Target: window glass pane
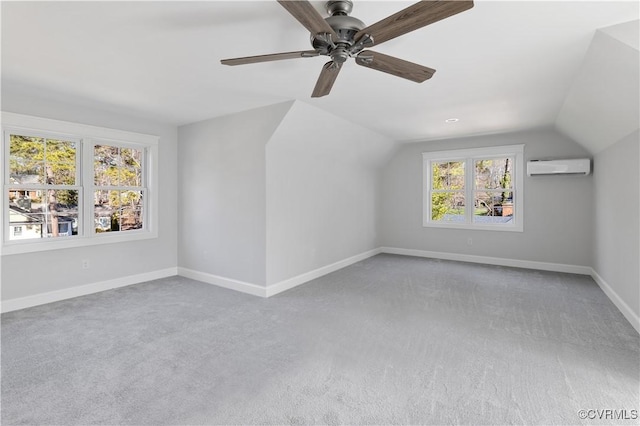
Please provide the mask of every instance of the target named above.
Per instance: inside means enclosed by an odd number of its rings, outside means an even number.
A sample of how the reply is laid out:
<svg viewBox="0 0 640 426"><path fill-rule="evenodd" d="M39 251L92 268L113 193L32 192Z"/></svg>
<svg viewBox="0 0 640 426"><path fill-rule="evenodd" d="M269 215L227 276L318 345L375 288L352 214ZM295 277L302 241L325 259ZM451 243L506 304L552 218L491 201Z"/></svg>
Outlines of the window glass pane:
<svg viewBox="0 0 640 426"><path fill-rule="evenodd" d="M69 141L42 138L17 135L10 135L10 184L41 184L76 185L76 143Z"/></svg>
<svg viewBox="0 0 640 426"><path fill-rule="evenodd" d="M121 165L130 168L135 168L140 169L142 166L142 150L140 150L129 148L121 148L120 152L121 158Z"/></svg>
<svg viewBox="0 0 640 426"><path fill-rule="evenodd" d="M95 230L97 233L104 232L109 232L113 230L117 231L120 228L116 217L114 222L114 215L117 215L119 203L119 191L99 190L94 192L94 214Z"/></svg>
<svg viewBox="0 0 640 426"><path fill-rule="evenodd" d="M48 193L55 193L56 201L61 208L66 209L73 208L77 208L78 204L78 190L57 190L55 191L48 191ZM51 198L48 199L51 201Z"/></svg>
<svg viewBox="0 0 640 426"><path fill-rule="evenodd" d="M142 208L123 207L121 211L121 218L120 230L124 231L136 229L141 229L143 224L142 217Z"/></svg>
<svg viewBox="0 0 640 426"><path fill-rule="evenodd" d="M142 170L139 168L129 168L128 167L120 169L120 186L142 186Z"/></svg>
<svg viewBox="0 0 640 426"><path fill-rule="evenodd" d="M143 226L143 191L97 190L94 194L95 211L94 218L95 232L100 233L105 232L124 231L136 229L141 229Z"/></svg>
<svg viewBox="0 0 640 426"><path fill-rule="evenodd" d="M483 191L475 192L474 203L474 223L508 223L512 220L514 213L513 196L513 192Z"/></svg>
<svg viewBox="0 0 640 426"><path fill-rule="evenodd" d="M42 203L43 195L45 191L41 190L27 189L9 189L9 206L15 209L19 209L28 212L35 211L42 208Z"/></svg>
<svg viewBox="0 0 640 426"><path fill-rule="evenodd" d="M46 183L53 185L75 185L75 163L46 163L45 171L46 177Z"/></svg>
<svg viewBox="0 0 640 426"><path fill-rule="evenodd" d="M465 220L465 200L464 193L460 192L439 192L437 193L432 193L431 200L431 220L439 222L456 222L463 223Z"/></svg>
<svg viewBox="0 0 640 426"><path fill-rule="evenodd" d="M119 183L119 171L118 167L119 163L119 148L110 146L96 145L94 148L94 184L100 186L117 186Z"/></svg>
<svg viewBox="0 0 640 426"><path fill-rule="evenodd" d="M512 175L513 159L506 157L498 158L475 160L475 185L476 189L489 189L512 188Z"/></svg>
<svg viewBox="0 0 640 426"><path fill-rule="evenodd" d="M432 189L464 189L464 161L454 161L452 162L432 162Z"/></svg>
<svg viewBox="0 0 640 426"><path fill-rule="evenodd" d="M77 235L78 229L78 190L52 190L42 189L36 190L31 189L9 189L9 225L10 229L9 240L57 237Z"/></svg>
<svg viewBox="0 0 640 426"><path fill-rule="evenodd" d="M10 184L44 184L44 151L45 143L43 138L31 137L11 134L10 139L9 166L10 170Z"/></svg>
<svg viewBox="0 0 640 426"><path fill-rule="evenodd" d="M143 151L136 149L102 145L97 145L94 149L94 183L98 186L142 186L142 163Z"/></svg>
<svg viewBox="0 0 640 426"><path fill-rule="evenodd" d="M75 185L76 165L76 145L74 142L51 139L46 139L46 152L45 167L46 183L58 185Z"/></svg>
<svg viewBox="0 0 640 426"><path fill-rule="evenodd" d="M120 196L121 207L120 222L120 230L124 231L137 229L141 229L143 224L142 219L143 193L142 191L121 191Z"/></svg>

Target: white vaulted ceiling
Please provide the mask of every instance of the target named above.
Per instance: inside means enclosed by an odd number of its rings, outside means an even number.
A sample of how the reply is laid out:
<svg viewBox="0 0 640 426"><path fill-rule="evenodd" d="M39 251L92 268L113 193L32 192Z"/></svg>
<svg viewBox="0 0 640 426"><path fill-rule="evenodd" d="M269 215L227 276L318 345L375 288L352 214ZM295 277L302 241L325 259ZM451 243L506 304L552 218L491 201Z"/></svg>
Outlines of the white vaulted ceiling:
<svg viewBox="0 0 640 426"><path fill-rule="evenodd" d="M640 118L640 57L638 49L639 31L639 20L597 30L579 72L574 80L556 120L558 129L583 145L593 153L597 152L615 143L638 129Z"/></svg>
<svg viewBox="0 0 640 426"><path fill-rule="evenodd" d="M219 64L225 58L310 49L308 32L275 1L191 2L2 2L2 94L36 96L67 102L76 102L179 125L288 100L298 99L400 141L423 140L508 131L554 124L578 75L596 30L639 18L638 1L475 1L475 8L382 44L375 50L437 69L434 78L418 84L355 65L353 59L344 66L330 96L317 99L309 98L326 56L232 67ZM355 1L352 15L369 25L413 3L401 1ZM456 124L445 124L445 118L459 118ZM312 2L321 11L324 2Z"/></svg>

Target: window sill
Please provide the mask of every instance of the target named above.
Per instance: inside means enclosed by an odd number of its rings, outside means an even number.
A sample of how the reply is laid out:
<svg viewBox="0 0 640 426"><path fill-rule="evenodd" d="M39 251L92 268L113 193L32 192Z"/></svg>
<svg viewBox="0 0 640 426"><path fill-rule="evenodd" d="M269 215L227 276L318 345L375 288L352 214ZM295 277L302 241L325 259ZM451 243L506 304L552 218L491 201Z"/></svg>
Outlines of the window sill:
<svg viewBox="0 0 640 426"><path fill-rule="evenodd" d="M105 244L120 243L151 239L158 237L157 232L147 231L127 231L127 234L104 234L88 237L61 237L54 239L43 241L39 239L31 241L8 242L3 245L1 252L2 256L54 250L66 249L82 247L87 247Z"/></svg>
<svg viewBox="0 0 640 426"><path fill-rule="evenodd" d="M423 223L423 227L428 228L454 229L467 230L489 231L508 232L523 232L523 226L511 225L506 226L504 225L474 225L466 224L444 223L440 223L426 222L428 223Z"/></svg>

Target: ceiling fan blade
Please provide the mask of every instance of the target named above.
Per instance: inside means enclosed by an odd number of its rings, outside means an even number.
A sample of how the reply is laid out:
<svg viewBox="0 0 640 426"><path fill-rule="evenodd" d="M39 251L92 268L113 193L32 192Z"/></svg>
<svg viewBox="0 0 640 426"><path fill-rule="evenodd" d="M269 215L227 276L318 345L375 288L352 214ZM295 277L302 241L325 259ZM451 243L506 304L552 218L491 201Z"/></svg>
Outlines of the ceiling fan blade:
<svg viewBox="0 0 640 426"><path fill-rule="evenodd" d="M368 34L373 37L373 42L377 45L389 40L433 23L472 8L474 4L472 0L460 0L446 1L442 0L429 1L425 0L417 3L359 31L355 36L355 40L359 40L363 35Z"/></svg>
<svg viewBox="0 0 640 426"><path fill-rule="evenodd" d="M432 77L436 70L391 56L368 50L360 53L356 58L356 64L387 73L416 82L420 83Z"/></svg>
<svg viewBox="0 0 640 426"><path fill-rule="evenodd" d="M221 64L231 66L273 61L289 59L319 56L319 53L313 50L307 51L300 51L271 54L254 56L226 59L221 60Z"/></svg>
<svg viewBox="0 0 640 426"><path fill-rule="evenodd" d="M312 5L309 1L303 0L295 0L291 1L283 0L278 0L278 3L282 6L297 20L314 35L320 33L330 33L335 42L338 38L335 32L331 27Z"/></svg>
<svg viewBox="0 0 640 426"><path fill-rule="evenodd" d="M324 65L312 94L311 97L320 97L325 96L329 94L341 68L343 64L330 61Z"/></svg>

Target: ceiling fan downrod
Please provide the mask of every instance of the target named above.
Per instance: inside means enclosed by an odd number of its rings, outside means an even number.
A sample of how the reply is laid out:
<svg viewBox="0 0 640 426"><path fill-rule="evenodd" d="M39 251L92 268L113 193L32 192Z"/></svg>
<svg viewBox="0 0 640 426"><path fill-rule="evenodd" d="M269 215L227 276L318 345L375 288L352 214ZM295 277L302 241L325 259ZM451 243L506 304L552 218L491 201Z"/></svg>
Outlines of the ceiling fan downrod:
<svg viewBox="0 0 640 426"><path fill-rule="evenodd" d="M346 15L350 14L353 8L353 2L349 0L332 0L326 2L325 7L327 11L330 16L341 15Z"/></svg>

